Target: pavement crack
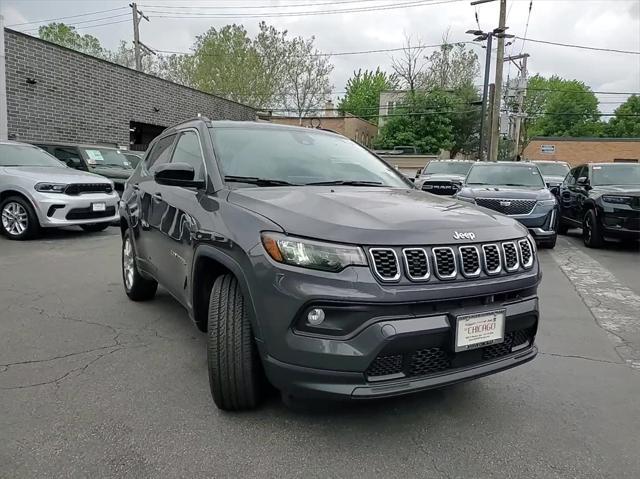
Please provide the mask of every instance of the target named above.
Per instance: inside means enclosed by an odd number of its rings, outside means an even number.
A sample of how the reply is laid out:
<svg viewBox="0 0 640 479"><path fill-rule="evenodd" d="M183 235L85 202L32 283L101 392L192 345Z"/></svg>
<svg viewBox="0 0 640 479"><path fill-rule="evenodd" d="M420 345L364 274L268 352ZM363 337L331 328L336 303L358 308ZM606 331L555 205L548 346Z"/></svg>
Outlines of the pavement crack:
<svg viewBox="0 0 640 479"><path fill-rule="evenodd" d="M626 363L594 358L578 355L572 355L555 353L543 352L539 352L540 355L567 358L578 359L596 362L603 363L618 365L624 366Z"/></svg>
<svg viewBox="0 0 640 479"><path fill-rule="evenodd" d="M109 345L81 351L74 352L62 355L49 358L21 361L12 362L10 363L0 364L0 368L4 368L0 372L6 371L12 366L29 364L44 363L75 356L89 353L101 350L113 348L118 346L121 344L116 341L116 344Z"/></svg>
<svg viewBox="0 0 640 479"><path fill-rule="evenodd" d="M72 369L52 380L18 386L6 387L0 387L0 390L16 390L25 389L53 384L57 387L59 383L75 372L79 372L76 377L82 374L92 365L104 357L123 349L125 348L118 348L100 355L83 365Z"/></svg>

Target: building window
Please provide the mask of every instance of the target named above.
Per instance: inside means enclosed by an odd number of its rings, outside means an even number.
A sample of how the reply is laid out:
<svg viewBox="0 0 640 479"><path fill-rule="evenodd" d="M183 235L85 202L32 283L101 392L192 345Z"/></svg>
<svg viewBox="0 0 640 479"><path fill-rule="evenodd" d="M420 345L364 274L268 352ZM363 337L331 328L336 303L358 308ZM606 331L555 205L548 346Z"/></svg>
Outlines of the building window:
<svg viewBox="0 0 640 479"><path fill-rule="evenodd" d="M396 101L388 101L387 104L387 114L393 114L398 105Z"/></svg>

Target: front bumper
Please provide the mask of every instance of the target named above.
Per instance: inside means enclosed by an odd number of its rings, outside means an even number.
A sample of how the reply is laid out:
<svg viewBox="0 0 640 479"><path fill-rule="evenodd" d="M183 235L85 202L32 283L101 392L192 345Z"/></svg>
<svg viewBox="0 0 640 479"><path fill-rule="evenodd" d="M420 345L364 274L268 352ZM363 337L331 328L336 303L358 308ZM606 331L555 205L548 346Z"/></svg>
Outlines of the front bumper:
<svg viewBox="0 0 640 479"><path fill-rule="evenodd" d="M510 216L518 221L529 230L529 233L537 240L549 239L557 235L558 213L556 207L548 207L546 208L536 207L532 213L528 215L516 216Z"/></svg>
<svg viewBox="0 0 640 479"><path fill-rule="evenodd" d="M616 207L606 207L598 212L599 214L604 236L613 238L626 239L640 239L640 210L629 207L620 208Z"/></svg>
<svg viewBox="0 0 640 479"><path fill-rule="evenodd" d="M74 195L43 193L35 192L32 198L41 227L57 227L108 222L119 220L118 205L118 195L114 192L109 194L103 193L97 193ZM97 212L91 211L94 203L105 203L105 211Z"/></svg>
<svg viewBox="0 0 640 479"><path fill-rule="evenodd" d="M257 319L257 340L267 376L275 387L299 396L345 398L376 397L402 394L475 378L503 370L532 359L536 353L534 344L538 321L538 300L536 290L541 274L537 266L528 271L507 276L445 283L394 285L378 283L368 268L351 267L340 273L325 273L269 263L268 269L262 258L255 267L261 292L252 293ZM460 315L497 310L506 310L505 343L455 354L453 341L456 319ZM309 308L322 307L326 312L327 330L305 328L303 323ZM393 371L380 370L380 362L391 356L396 357ZM433 366L414 356L436 353ZM519 340L510 339L518 334Z"/></svg>

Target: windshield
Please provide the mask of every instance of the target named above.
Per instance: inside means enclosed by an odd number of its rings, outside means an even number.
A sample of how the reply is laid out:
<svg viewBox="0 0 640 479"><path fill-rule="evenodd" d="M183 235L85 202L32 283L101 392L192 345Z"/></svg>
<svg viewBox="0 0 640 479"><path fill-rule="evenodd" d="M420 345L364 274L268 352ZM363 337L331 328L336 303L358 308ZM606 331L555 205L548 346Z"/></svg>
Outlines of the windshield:
<svg viewBox="0 0 640 479"><path fill-rule="evenodd" d="M537 166L518 166L501 163L486 165L475 165L470 171L466 179L465 183L469 185L494 185L515 186L544 187L545 185Z"/></svg>
<svg viewBox="0 0 640 479"><path fill-rule="evenodd" d="M426 167L422 173L423 175L430 174L452 174L457 175L466 176L470 169L473 163L461 162L451 162L437 161L433 161L428 163Z"/></svg>
<svg viewBox="0 0 640 479"><path fill-rule="evenodd" d="M560 176L564 177L570 170L569 166L563 163L536 163L543 176Z"/></svg>
<svg viewBox="0 0 640 479"><path fill-rule="evenodd" d="M611 185L629 185L640 186L640 164L613 164L611 165L597 165L593 166L593 178L591 182L592 185L602 186Z"/></svg>
<svg viewBox="0 0 640 479"><path fill-rule="evenodd" d="M341 136L312 130L263 128L212 128L212 134L217 156L224 176L233 177L235 182L244 177L265 180L274 180L299 185L304 185L314 183L355 182L362 186L367 183L372 186L384 186L407 188L407 183L388 165L355 143ZM263 180L262 185L268 186Z"/></svg>
<svg viewBox="0 0 640 479"><path fill-rule="evenodd" d="M127 158L119 150L104 148L83 148L88 163L90 167L115 167L127 169L133 169Z"/></svg>
<svg viewBox="0 0 640 479"><path fill-rule="evenodd" d="M0 166L28 166L51 167L61 167L66 168L66 166L54 157L39 148L27 145L0 144Z"/></svg>

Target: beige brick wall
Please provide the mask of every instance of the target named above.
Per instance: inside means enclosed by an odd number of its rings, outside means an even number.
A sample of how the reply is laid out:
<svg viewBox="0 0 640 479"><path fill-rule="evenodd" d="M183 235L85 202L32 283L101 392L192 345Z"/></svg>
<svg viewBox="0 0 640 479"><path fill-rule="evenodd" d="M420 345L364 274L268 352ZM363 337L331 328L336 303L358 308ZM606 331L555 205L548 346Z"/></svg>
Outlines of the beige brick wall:
<svg viewBox="0 0 640 479"><path fill-rule="evenodd" d="M535 138L524 148L523 157L532 160L557 160L567 162L573 166L584 163L601 162L612 162L616 160L635 160L640 162L640 139L622 140L609 139L595 140L582 140L577 138L571 140L550 138L546 139ZM554 153L543 153L541 149L542 145L552 145L556 148Z"/></svg>
<svg viewBox="0 0 640 479"><path fill-rule="evenodd" d="M371 147L378 130L377 126L362 119L357 117L345 116L347 117L307 117L300 119L292 117L271 117L270 122L295 126L312 127L318 127L332 130L345 136L367 147Z"/></svg>

